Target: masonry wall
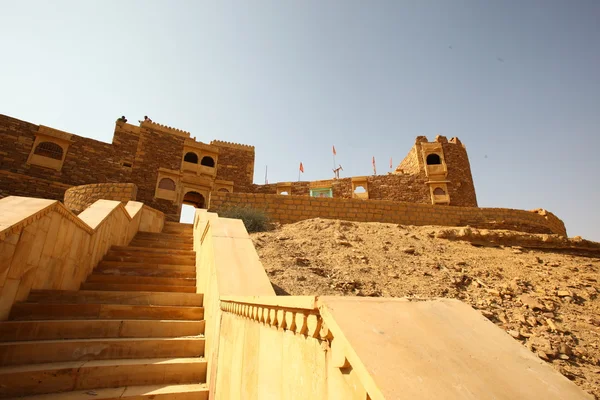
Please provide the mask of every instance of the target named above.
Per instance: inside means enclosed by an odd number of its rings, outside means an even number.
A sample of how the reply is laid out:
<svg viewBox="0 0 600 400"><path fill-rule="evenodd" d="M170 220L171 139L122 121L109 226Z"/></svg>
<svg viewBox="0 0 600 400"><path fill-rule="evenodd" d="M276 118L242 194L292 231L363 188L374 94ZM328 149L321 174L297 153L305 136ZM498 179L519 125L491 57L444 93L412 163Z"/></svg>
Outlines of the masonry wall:
<svg viewBox="0 0 600 400"><path fill-rule="evenodd" d="M562 221L545 210L527 211L497 208L453 207L411 203L386 201L349 199L314 198L295 196L235 193L220 193L212 193L211 210L217 212L223 206L246 206L263 209L276 221L282 223L290 223L315 217L354 221L395 223L412 225L469 226L502 229L509 229L532 233L554 233L566 236L566 230Z"/></svg>
<svg viewBox="0 0 600 400"><path fill-rule="evenodd" d="M253 146L244 145L215 140L212 140L210 144L219 148L219 157L217 167L217 172L216 179L230 181L234 181L234 191L239 192L250 192L253 185L255 151Z"/></svg>
<svg viewBox="0 0 600 400"><path fill-rule="evenodd" d="M65 206L71 211L78 214L90 206L99 199L109 200L114 200L119 201L125 205L130 201L135 201L137 196L137 185L129 183L101 183L99 184L94 184L78 186L70 188L65 192L64 201Z"/></svg>
<svg viewBox="0 0 600 400"><path fill-rule="evenodd" d="M396 169L397 173L403 171L404 173L413 174L423 174L423 168L419 160L420 160L417 148L416 146L413 146L407 155L399 165ZM419 140L419 137L416 139Z"/></svg>
<svg viewBox="0 0 600 400"><path fill-rule="evenodd" d="M421 175L413 175L395 174L393 175L377 175L367 177L367 187L370 200L388 200L421 203L431 203L429 189ZM292 187L290 195L305 196L309 196L311 185L327 187L332 187L333 198L351 199L353 194L352 189L352 178L342 178L340 179L309 182L304 181L300 182L291 182ZM269 184L267 185L253 185L249 192L254 193L277 194L277 184Z"/></svg>
<svg viewBox="0 0 600 400"><path fill-rule="evenodd" d="M26 162L35 137L33 132L37 131L38 126L27 122L0 115L0 194L4 197L11 195L41 197L58 200L62 200L64 191L72 185L58 179L58 175L55 171L35 166L27 166Z"/></svg>
<svg viewBox="0 0 600 400"><path fill-rule="evenodd" d="M477 207L477 199L468 155L465 147L458 139L454 138L448 143L443 143L442 145L448 172L447 179L451 182L448 185L448 190L450 197L450 204L454 206L464 206Z"/></svg>
<svg viewBox="0 0 600 400"><path fill-rule="evenodd" d="M180 170L184 138L167 133L156 131L146 128L120 124L116 125L112 144L102 142L73 134L61 171L27 164L27 160L33 146L39 126L0 114L0 196L16 195L59 200L64 200L65 191L71 187L96 183L135 183L138 187L138 200L169 215L179 215L179 205L167 200L154 199L154 195L159 167Z"/></svg>
<svg viewBox="0 0 600 400"><path fill-rule="evenodd" d="M138 186L137 200L151 207L164 212L169 220L178 220L180 206L169 200L154 198L159 167L179 171L181 167L181 156L183 152L184 138L167 133L154 131L147 129L141 127L133 164L131 180L125 181L134 183Z"/></svg>

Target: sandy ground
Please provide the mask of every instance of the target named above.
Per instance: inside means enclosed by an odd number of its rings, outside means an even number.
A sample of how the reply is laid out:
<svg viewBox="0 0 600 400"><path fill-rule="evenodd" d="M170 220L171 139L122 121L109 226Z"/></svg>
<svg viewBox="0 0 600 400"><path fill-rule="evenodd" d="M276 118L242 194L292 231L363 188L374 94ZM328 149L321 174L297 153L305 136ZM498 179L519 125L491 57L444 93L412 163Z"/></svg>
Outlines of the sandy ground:
<svg viewBox="0 0 600 400"><path fill-rule="evenodd" d="M284 226L270 232L251 235L266 270L278 294L370 296L429 298L434 297L457 298L471 305L517 340L581 387L600 400L600 283L600 258L588 257L516 247L483 247L464 242L434 238L440 227L419 227L374 223L360 223L318 219L312 219Z"/></svg>

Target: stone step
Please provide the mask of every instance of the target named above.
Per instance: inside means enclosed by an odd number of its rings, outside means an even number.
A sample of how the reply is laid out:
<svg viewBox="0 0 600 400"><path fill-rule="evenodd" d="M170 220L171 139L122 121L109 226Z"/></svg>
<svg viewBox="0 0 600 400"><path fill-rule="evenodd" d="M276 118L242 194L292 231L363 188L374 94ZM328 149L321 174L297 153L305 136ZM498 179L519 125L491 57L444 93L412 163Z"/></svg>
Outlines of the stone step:
<svg viewBox="0 0 600 400"><path fill-rule="evenodd" d="M88 282L81 285L81 290L108 291L146 291L166 293L196 293L196 286L159 285L147 284L126 284L116 283Z"/></svg>
<svg viewBox="0 0 600 400"><path fill-rule="evenodd" d="M193 229L163 229L163 231L159 233L164 234L175 235L185 237L192 237L193 235Z"/></svg>
<svg viewBox="0 0 600 400"><path fill-rule="evenodd" d="M196 283L196 280L191 278L178 278L162 277L140 276L121 276L100 274L92 273L87 279L86 283L100 283L123 284L138 284L161 285L184 286L191 286L195 287Z"/></svg>
<svg viewBox="0 0 600 400"><path fill-rule="evenodd" d="M17 303L13 305L9 318L11 320L46 320L69 319L145 319L194 320L199 320L203 319L204 311L203 307L157 306L126 305L106 304L49 304L27 303Z"/></svg>
<svg viewBox="0 0 600 400"><path fill-rule="evenodd" d="M133 240L145 240L151 242L155 241L173 243L175 244L178 243L193 243L194 239L192 236L170 235L166 235L162 233L140 233L134 236Z"/></svg>
<svg viewBox="0 0 600 400"><path fill-rule="evenodd" d="M194 224L183 223L175 222L165 222L164 226L163 227L163 231L166 230L170 229L179 230L193 230Z"/></svg>
<svg viewBox="0 0 600 400"><path fill-rule="evenodd" d="M139 234L134 236L133 240L142 240L150 242L163 242L175 244L182 243L186 243L190 244L194 241L193 237L189 236L170 235L166 235L161 233L148 233L146 234Z"/></svg>
<svg viewBox="0 0 600 400"><path fill-rule="evenodd" d="M193 229L164 229L161 233L165 234L169 234L185 236L193 236Z"/></svg>
<svg viewBox="0 0 600 400"><path fill-rule="evenodd" d="M121 252L133 255L136 255L140 253L145 253L152 254L150 253L165 254L169 254L187 256L195 256L195 251L191 250L167 249L157 249L145 247L127 246L113 246L110 248L110 252Z"/></svg>
<svg viewBox="0 0 600 400"><path fill-rule="evenodd" d="M162 255L152 255L122 256L110 254L110 252L103 257L103 261L110 261L129 262L138 263L161 264L194 265L196 261L194 256L184 256Z"/></svg>
<svg viewBox="0 0 600 400"><path fill-rule="evenodd" d="M134 240L130 244L131 246L138 247L145 247L155 249L173 249L193 251L193 243L173 243L157 241L139 240Z"/></svg>
<svg viewBox="0 0 600 400"><path fill-rule="evenodd" d="M150 267L141 264L137 267L128 266L124 267L115 266L117 267L110 267L102 266L94 269L93 273L99 275L142 277L182 278L196 278L195 266L190 269L182 271L177 269L171 269Z"/></svg>
<svg viewBox="0 0 600 400"><path fill-rule="evenodd" d="M174 245L193 244L193 238L189 237L172 237L171 235L167 235L161 236L158 235L154 236L145 235L141 236L135 236L132 240L129 245L131 246L140 247L133 244L135 242L160 243L164 243Z"/></svg>
<svg viewBox="0 0 600 400"><path fill-rule="evenodd" d="M5 321L0 322L0 342L11 341L46 340L61 339L126 338L134 338L198 336L204 334L205 320L137 320L115 319L111 320L101 319L93 320L59 320Z"/></svg>
<svg viewBox="0 0 600 400"><path fill-rule="evenodd" d="M77 391L39 395L20 397L21 400L85 400L89 399L100 400L146 400L208 400L209 396L209 391L206 384L184 384L182 385L165 385L137 386Z"/></svg>
<svg viewBox="0 0 600 400"><path fill-rule="evenodd" d="M196 269L195 265L160 264L146 263L127 262L113 261L101 261L95 269L96 270L102 269L121 268L138 268L143 267L160 269L195 273Z"/></svg>
<svg viewBox="0 0 600 400"><path fill-rule="evenodd" d="M105 388L115 388L129 386L156 385L194 384L206 382L206 361L202 358L164 358L158 359L98 360L90 361L37 364L22 366L0 367L0 398L13 397L80 390L89 390Z"/></svg>
<svg viewBox="0 0 600 400"><path fill-rule="evenodd" d="M154 358L199 357L204 355L205 341L203 337L185 337L183 338L108 338L28 341L6 342L0 343L0 365L4 366L92 360Z"/></svg>
<svg viewBox="0 0 600 400"><path fill-rule="evenodd" d="M183 230L179 231L173 230L166 230L168 231L162 230L164 231L160 233L163 235L175 236L183 238L192 238L193 236L193 230Z"/></svg>
<svg viewBox="0 0 600 400"><path fill-rule="evenodd" d="M135 235L134 239L153 240L165 241L172 242L192 242L193 238L192 236L176 234L154 233L148 233L142 232Z"/></svg>
<svg viewBox="0 0 600 400"><path fill-rule="evenodd" d="M192 306L201 307L203 304L203 294L189 293L165 293L143 292L124 292L90 291L86 290L74 291L46 290L32 290L25 302L29 303L60 304L108 304L131 305L179 306Z"/></svg>

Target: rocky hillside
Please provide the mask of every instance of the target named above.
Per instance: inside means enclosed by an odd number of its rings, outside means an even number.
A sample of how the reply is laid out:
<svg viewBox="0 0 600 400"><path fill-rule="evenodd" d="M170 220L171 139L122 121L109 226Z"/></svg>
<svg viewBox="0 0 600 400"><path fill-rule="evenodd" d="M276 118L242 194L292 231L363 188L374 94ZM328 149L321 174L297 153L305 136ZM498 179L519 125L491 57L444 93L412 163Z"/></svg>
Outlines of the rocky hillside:
<svg viewBox="0 0 600 400"><path fill-rule="evenodd" d="M418 227L373 223L359 223L318 219L312 219L281 227L274 231L251 235L272 282L279 294L373 296L422 298L441 297L457 298L471 305L517 340L570 379L600 399L600 284L600 244L579 239L566 241L555 236L522 234L508 231L477 231L466 228Z"/></svg>

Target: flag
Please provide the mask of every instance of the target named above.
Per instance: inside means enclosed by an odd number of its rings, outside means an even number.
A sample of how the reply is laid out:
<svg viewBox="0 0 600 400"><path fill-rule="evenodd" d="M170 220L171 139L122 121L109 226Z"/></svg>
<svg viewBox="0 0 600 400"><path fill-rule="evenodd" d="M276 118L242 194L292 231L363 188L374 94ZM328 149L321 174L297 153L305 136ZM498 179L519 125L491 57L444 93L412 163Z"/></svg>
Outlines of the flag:
<svg viewBox="0 0 600 400"><path fill-rule="evenodd" d="M390 169L392 169L393 168L392 157L390 159Z"/></svg>
<svg viewBox="0 0 600 400"><path fill-rule="evenodd" d="M375 176L376 174L376 165L375 158L373 155L372 161L374 173Z"/></svg>
<svg viewBox="0 0 600 400"><path fill-rule="evenodd" d="M337 153L336 152L335 146L332 147L333 153L334 157Z"/></svg>
<svg viewBox="0 0 600 400"><path fill-rule="evenodd" d="M302 162L300 162L300 164L299 168L300 172L304 173L304 168Z"/></svg>

